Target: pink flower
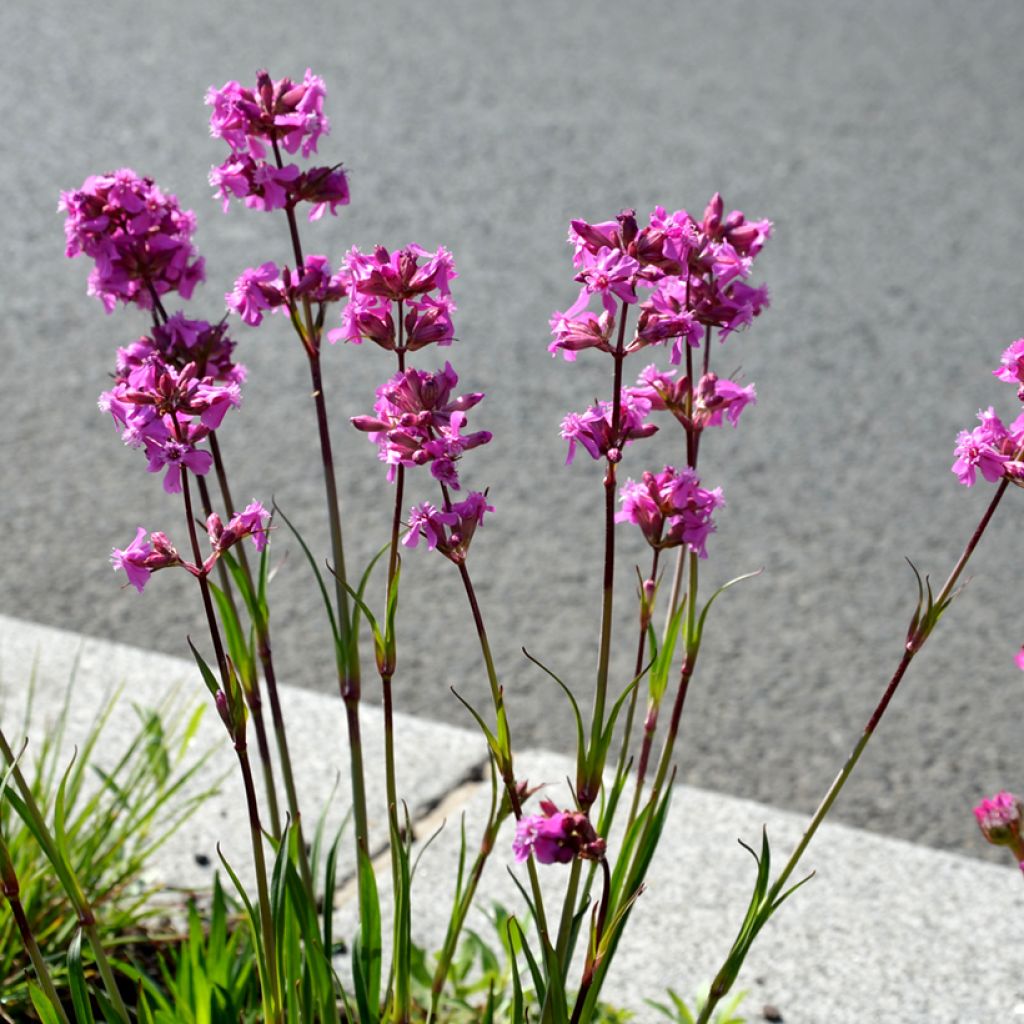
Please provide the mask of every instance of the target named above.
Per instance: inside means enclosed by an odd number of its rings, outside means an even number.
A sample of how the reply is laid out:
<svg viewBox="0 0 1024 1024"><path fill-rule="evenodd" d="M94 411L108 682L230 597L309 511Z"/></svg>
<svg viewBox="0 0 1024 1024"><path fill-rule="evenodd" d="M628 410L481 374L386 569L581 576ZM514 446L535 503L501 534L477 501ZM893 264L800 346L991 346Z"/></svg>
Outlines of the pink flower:
<svg viewBox="0 0 1024 1024"><path fill-rule="evenodd" d="M109 314L119 301L151 310L154 297L176 290L187 300L204 276L204 266L191 241L196 227L194 213L182 210L175 196L163 193L152 179L140 176L128 168L102 175L90 176L78 190L62 192L58 209L65 212L66 255L70 258L85 254L94 261L87 291L100 299Z"/></svg>
<svg viewBox="0 0 1024 1024"><path fill-rule="evenodd" d="M577 352L587 348L596 348L609 353L613 352L611 336L615 323L614 316L606 311L599 315L589 311L585 311L572 318L565 314L556 312L550 320L554 340L547 348L553 357L560 350L566 361L575 361Z"/></svg>
<svg viewBox="0 0 1024 1024"><path fill-rule="evenodd" d="M995 845L1008 846L1018 862L1024 861L1024 837L1021 832L1022 820L1024 816L1024 805L1020 798L1007 791L1002 791L991 798L983 799L980 804L972 809L980 829L987 841Z"/></svg>
<svg viewBox="0 0 1024 1024"><path fill-rule="evenodd" d="M599 861L604 858L606 846L605 841L597 835L587 816L580 812L560 811L552 801L541 801L542 814L521 817L517 823L513 846L514 855L518 862L524 862L532 855L542 864L567 863L577 858Z"/></svg>
<svg viewBox="0 0 1024 1024"><path fill-rule="evenodd" d="M707 373L698 383L694 398L694 421L702 426L718 426L722 424L724 416L735 427L744 408L756 402L756 391L754 385L743 387L730 380L718 377L713 373Z"/></svg>
<svg viewBox="0 0 1024 1024"><path fill-rule="evenodd" d="M447 511L438 511L433 505L426 503L413 507L410 511L408 532L403 540L404 546L416 548L421 537L426 541L428 551L436 549L457 565L465 560L473 536L478 526L482 525L485 513L495 511L487 502L486 493L470 492L464 501L452 504Z"/></svg>
<svg viewBox="0 0 1024 1024"><path fill-rule="evenodd" d="M239 314L243 322L251 326L258 326L263 320L263 311L274 311L287 304L287 297L277 264L268 260L257 268L246 268L236 281L233 291L225 295L225 300L229 309Z"/></svg>
<svg viewBox="0 0 1024 1024"><path fill-rule="evenodd" d="M992 372L1000 379L1007 382L1019 384L1024 383L1024 338L1019 338L1006 348L1002 354L1000 367Z"/></svg>
<svg viewBox="0 0 1024 1024"><path fill-rule="evenodd" d="M587 307L591 296L598 295L605 311L613 315L619 302L636 303L638 286L655 289L651 297L642 304L635 335L626 352L674 339L671 362L680 364L685 345L699 346L709 329L718 329L720 339L747 325L768 305L768 290L745 283L754 261L772 231L770 221L748 221L739 210L725 215L721 196L714 195L699 223L683 209L670 214L661 207L655 208L646 227L639 227L633 210L623 211L616 220L592 224L579 220L572 221L568 239L574 247L573 263L580 270L575 279L584 285L575 302L566 310L555 314L551 321L555 339L549 350L562 350L566 357L586 346L611 350L596 333Z"/></svg>
<svg viewBox="0 0 1024 1024"><path fill-rule="evenodd" d="M329 332L328 337L332 342L343 339L359 344L366 338L389 350L397 349L396 320L392 307L397 302L402 310L402 351L414 351L433 343L445 346L450 344L454 336L451 314L456 308L450 293L450 282L457 276L450 252L442 246L432 253L418 245L412 244L393 252L379 245L369 255L353 247L345 257L342 272L348 286L349 302L342 314L342 327Z"/></svg>
<svg viewBox="0 0 1024 1024"><path fill-rule="evenodd" d="M725 504L720 487L710 491L702 487L694 470L688 467L678 471L667 465L658 475L645 471L641 482L627 480L620 490L622 509L615 517L615 522L631 522L639 526L649 544L656 549L686 545L701 558L707 558L706 540L715 530L712 514Z"/></svg>
<svg viewBox="0 0 1024 1024"><path fill-rule="evenodd" d="M129 583L141 594L151 574L158 569L184 564L165 535L158 532L152 534L148 543L145 528L140 526L134 540L124 549L113 549L110 559L115 571L121 570L125 572Z"/></svg>
<svg viewBox="0 0 1024 1024"><path fill-rule="evenodd" d="M303 157L308 157L316 151L319 138L329 132L329 121L323 113L323 103L326 93L323 80L307 69L303 81L298 84L287 78L275 81L264 71L257 72L256 89L243 88L237 81L228 81L222 89L209 88L205 102L213 108L210 119L211 136L225 140L234 154L251 153L259 159L266 155L266 143L279 142L287 152L293 154L301 148Z"/></svg>
<svg viewBox="0 0 1024 1024"><path fill-rule="evenodd" d="M658 430L656 425L644 422L651 409L651 402L635 394L629 389L622 389L620 402L619 422L612 426L613 404L604 400L583 414L569 413L562 421L561 436L570 442L566 465L572 462L577 444L583 447L595 460L605 456L613 463L621 460L623 448L634 440L650 436Z"/></svg>
<svg viewBox="0 0 1024 1024"><path fill-rule="evenodd" d="M398 373L378 389L373 416L353 417L352 422L357 429L368 433L370 440L378 444L380 459L389 466L388 480L394 480L397 465L413 466L430 464L434 477L457 489L459 485L455 464L465 451L489 442L492 436L487 430L464 435L465 413L485 396L481 393L470 393L453 399L450 394L459 380L449 362L444 369L433 374L413 369Z"/></svg>
<svg viewBox="0 0 1024 1024"><path fill-rule="evenodd" d="M954 453L957 457L951 468L963 485L970 487L975 483L977 470L990 483L1007 476L1019 480L1024 474L1024 465L1018 457L1024 442L1024 414L1020 415L1008 429L995 413L993 407L978 412L980 426L971 431L960 431Z"/></svg>
<svg viewBox="0 0 1024 1024"><path fill-rule="evenodd" d="M266 546L271 515L259 502L254 500L240 513L236 513L225 527L218 515L214 513L207 519L207 530L214 552L203 567L208 573L219 555L246 537L251 537L257 551L262 552Z"/></svg>
<svg viewBox="0 0 1024 1024"><path fill-rule="evenodd" d="M162 486L167 493L180 493L182 489L181 472L183 467L198 475L205 475L212 466L212 456L207 452L199 450L189 441L182 441L172 438L160 441L148 436L144 441L148 464L148 472L158 472L167 469Z"/></svg>

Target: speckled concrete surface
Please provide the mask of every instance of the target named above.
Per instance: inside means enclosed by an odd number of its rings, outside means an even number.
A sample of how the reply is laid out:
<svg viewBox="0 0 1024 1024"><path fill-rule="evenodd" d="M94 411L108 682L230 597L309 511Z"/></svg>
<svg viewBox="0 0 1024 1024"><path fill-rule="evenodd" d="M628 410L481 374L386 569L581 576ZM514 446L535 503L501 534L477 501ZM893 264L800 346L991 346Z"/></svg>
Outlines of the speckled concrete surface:
<svg viewBox="0 0 1024 1024"><path fill-rule="evenodd" d="M92 173L129 164L152 175L196 212L210 279L192 304L191 315L220 316L223 294L243 267L287 254L283 221L236 209L222 217L205 179L221 148L207 137L204 89L267 65L276 76L312 67L326 78L334 130L321 152L350 168L353 202L339 219L307 230L307 249L337 257L352 244L448 244L459 262L457 344L449 352L467 388L489 392L472 421L496 436L466 467L472 486L489 485L497 513L475 543L473 563L518 734L536 745L564 749L569 723L560 698L518 652L523 643L585 693L594 672L600 578L600 474L582 461L565 470L559 418L608 390L597 359L569 366L546 355L548 315L574 295L564 233L571 215L601 220L626 205L701 208L711 192L777 226L758 273L771 286L774 307L724 357L758 385L760 399L739 430L706 439L704 477L727 495L705 576L712 583L764 565L765 575L723 598L713 617L689 705L682 779L805 812L812 807L862 726L898 656L914 593L905 554L936 579L945 575L984 507L984 494L963 492L949 472L954 435L990 402L1012 415L1013 395L989 375L1004 345L1024 332L1017 246L1024 199L1022 7L998 2L681 3L390 3L371 6L312 0L297 15L269 3L238 8L187 0L168 8L111 0L102 10L65 2L9 5L2 15L7 146L0 184L8 258L0 291L4 396L0 406L1 612L180 655L199 626L187 579L162 574L143 598L119 588L104 559L142 524L175 532L181 515L94 407L117 346L144 327L137 315L106 316L85 294L86 265L64 261L56 195ZM915 666L836 815L872 830L986 857L969 811L978 796L1020 782L1019 725L1024 690L1011 658L1021 639L1013 542L1019 500L998 516L972 570L974 579ZM251 374L244 408L222 437L238 496L276 497L322 551L318 462L303 359L281 321L236 333ZM466 722L448 684L481 698L486 688L463 600L450 567L414 551L403 574L403 650L396 683L399 709L440 721ZM367 560L387 532L389 492L370 445L344 425L392 370L383 352L346 348L326 355L352 564ZM277 550L291 549L275 582L275 643L283 678L308 688L333 690L325 629L299 553L281 536ZM628 637L631 563L642 553L623 533L621 616ZM648 449L656 467L674 456L660 437ZM616 675L629 673L631 639L618 648Z"/></svg>
<svg viewBox="0 0 1024 1024"><path fill-rule="evenodd" d="M5 732L15 750L21 743L28 675L35 673L34 703L27 733L26 765L30 766L43 735L53 730L69 684L72 688L63 751L67 762L113 694L120 691L93 760L108 768L125 750L139 728L133 707L156 708L173 693L175 713L184 716L201 704L207 705L184 765L212 750L204 769L182 789L182 800L220 784L207 812L192 816L162 849L152 868L154 879L171 888L208 889L218 865L217 845L246 884L253 885L248 812L236 757L193 662L0 616L0 711ZM281 702L307 840L312 840L318 820L324 815L324 834L331 838L350 810L351 791L344 707L340 699L288 686L281 689ZM395 720L400 746L396 755L396 774L411 815L420 817L469 776L477 775L486 758L474 734L407 715ZM381 849L388 840L384 780L379 771L367 769L367 807L371 850ZM365 706L359 719L365 759L372 767L383 763L383 725L379 707ZM250 725L249 754L265 827L269 827L256 742ZM339 880L350 872L346 844L339 859ZM280 788L281 815L288 811Z"/></svg>

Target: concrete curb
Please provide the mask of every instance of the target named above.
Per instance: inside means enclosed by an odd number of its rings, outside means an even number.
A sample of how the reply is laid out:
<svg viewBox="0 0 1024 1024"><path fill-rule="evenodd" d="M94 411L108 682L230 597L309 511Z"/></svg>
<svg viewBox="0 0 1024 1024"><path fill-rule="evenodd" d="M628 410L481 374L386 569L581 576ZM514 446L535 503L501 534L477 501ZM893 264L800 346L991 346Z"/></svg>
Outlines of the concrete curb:
<svg viewBox="0 0 1024 1024"><path fill-rule="evenodd" d="M1024 982L1019 955L1019 923L1024 917L1024 891L1017 871L830 823L822 827L803 863L817 878L780 911L749 955L738 985L750 993L741 1010L748 1020L762 1019L762 1006L775 1005L789 1024L842 1024L869 1021L934 1024L1024 1019ZM632 1008L641 1022L659 1019L643 999L661 999L667 986L688 996L713 976L739 925L753 879L753 863L736 838L756 846L766 825L777 862L786 856L807 824L802 815L679 785L662 845L605 988L609 1001ZM36 682L29 752L62 706L68 680L75 674L66 742L69 754L115 686L124 684L98 758L114 757L133 717L132 703L152 707L178 683L189 690L188 705L207 699L194 667L185 661L0 616L0 687L4 727L14 741L33 670ZM468 731L397 715L399 785L422 840L432 833L440 817L449 821L422 859L414 892L416 939L430 949L443 935L458 849L457 817L464 811L471 850L490 786L479 780L484 761L481 738ZM198 816L167 843L152 868L168 888L205 888L211 882L217 842L246 878L248 825L232 756L212 708L203 721L194 748L218 746L206 777L229 772L211 812ZM347 752L339 700L309 691L284 688L282 701L307 821L326 805L328 825L338 824L348 803ZM523 752L518 772L559 802L571 761L547 752ZM513 909L521 902L505 867L512 863L509 834L502 834L480 891ZM377 707L364 707L361 720L368 767L380 763L383 738ZM379 849L384 839L383 780L371 772L368 782L372 844ZM564 868L544 868L545 884L555 889L564 883ZM340 892L342 926L351 921L353 908ZM481 910L469 924L486 936L489 927Z"/></svg>

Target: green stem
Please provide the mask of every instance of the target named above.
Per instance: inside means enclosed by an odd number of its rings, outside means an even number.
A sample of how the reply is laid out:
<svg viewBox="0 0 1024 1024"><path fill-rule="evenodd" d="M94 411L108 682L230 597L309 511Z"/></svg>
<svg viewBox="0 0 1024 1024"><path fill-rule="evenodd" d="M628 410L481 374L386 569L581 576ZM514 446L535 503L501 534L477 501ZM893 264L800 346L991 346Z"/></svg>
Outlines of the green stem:
<svg viewBox="0 0 1024 1024"><path fill-rule="evenodd" d="M859 739L820 803L802 837L777 878L764 897L762 907L770 908L778 899L819 827L828 814L853 771L898 688L914 656L925 644L938 617L927 623L919 621L910 633L899 662L881 698L871 715ZM959 579L1008 488L1009 478L1004 478L949 576L933 602L932 607L941 609L950 598ZM733 949L713 982L705 1008L696 1024L707 1024L716 1005L728 992L742 964L745 949L737 962Z"/></svg>
<svg viewBox="0 0 1024 1024"><path fill-rule="evenodd" d="M258 676L254 672L250 688L245 688L245 697L252 714L261 764L272 834L275 840L280 839L281 828L276 786L262 707ZM231 577L223 560L218 560L216 567L221 589L227 600L236 621L241 621L238 614ZM214 432L208 438L214 457L226 510L230 516L235 509L226 490L226 481L223 477L219 451ZM204 518L208 519L213 510L208 488L204 477L197 475L196 480L204 513ZM239 555L244 558L244 547L240 544L235 547Z"/></svg>
<svg viewBox="0 0 1024 1024"><path fill-rule="evenodd" d="M66 894L74 907L78 921L90 942L94 958L106 991L115 1011L123 1024L130 1024L130 1018L115 981L96 926L96 915L88 898L82 889L73 868L64 856L51 833L1 728L0 731L0 751L11 769L12 776L27 813L32 820L31 828L57 875Z"/></svg>
<svg viewBox="0 0 1024 1024"><path fill-rule="evenodd" d="M314 888L302 826L302 821L273 661L269 623L259 608L258 592L244 546L239 544L236 548L239 564L258 611L253 624L256 634L257 650L267 687L274 733L292 826L297 832L300 872L304 886L311 902L314 898ZM230 490L226 471L216 433L211 431L208 439L225 508L232 514L237 511ZM272 802L267 799L275 837L279 834L276 789L275 785ZM259 742L261 724L257 724L257 738Z"/></svg>
<svg viewBox="0 0 1024 1024"><path fill-rule="evenodd" d="M0 835L0 879L2 879L2 891L9 904L21 938L35 970L39 982L47 999L64 1024L70 1024L66 1015L46 964L37 943L20 898L20 888L8 847Z"/></svg>
<svg viewBox="0 0 1024 1024"><path fill-rule="evenodd" d="M513 813L517 821L522 817L522 802L515 782L511 751L511 741L503 701L502 689L499 683L484 623L471 579L464 560L456 562L469 601L483 656L498 720L505 722L505 733L509 738L509 745L502 758L503 762L499 767ZM532 855L527 861L527 869L533 897L537 928L544 950L554 950L550 937L540 884ZM545 1009L542 1024L551 1010ZM549 983L554 983L557 979L549 978Z"/></svg>
<svg viewBox="0 0 1024 1024"><path fill-rule="evenodd" d="M465 888L458 894L459 899L448 928L432 980L429 1021L436 1021L439 1001L442 994L465 920L471 906L485 866L496 841L500 827L510 809L496 798L497 773L492 760L492 800L487 824Z"/></svg>
<svg viewBox="0 0 1024 1024"><path fill-rule="evenodd" d="M270 990L269 999L272 1024L283 1024L284 1016L278 972L274 923L272 918L266 866L257 801L245 739L243 726L236 734L235 747L243 780L250 826L250 834L258 892L261 928L267 969L267 977Z"/></svg>
<svg viewBox="0 0 1024 1024"><path fill-rule="evenodd" d="M617 458L613 461L609 452L604 480L605 533L602 611L599 657L596 681L590 740L593 747L598 744L603 731L611 649L614 583L615 541L614 527L616 471ZM628 305L623 301L620 311L620 319L616 345L613 355L614 362L611 425L613 435L618 430L621 417L621 397L625 335ZM598 793L577 793L582 809L587 814Z"/></svg>

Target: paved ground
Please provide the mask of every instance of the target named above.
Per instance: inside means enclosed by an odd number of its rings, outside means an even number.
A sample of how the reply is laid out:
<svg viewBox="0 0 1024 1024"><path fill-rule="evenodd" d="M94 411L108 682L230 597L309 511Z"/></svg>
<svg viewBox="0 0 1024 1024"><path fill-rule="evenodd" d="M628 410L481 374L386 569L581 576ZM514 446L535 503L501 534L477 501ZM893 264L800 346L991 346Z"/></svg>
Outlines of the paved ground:
<svg viewBox="0 0 1024 1024"><path fill-rule="evenodd" d="M350 167L354 203L341 219L310 228L306 249L338 256L351 244L448 244L460 264L457 368L467 387L489 392L472 421L496 434L467 470L476 486L490 483L498 513L476 542L473 559L518 735L527 743L565 750L570 732L560 697L517 653L524 643L584 692L592 680L599 599L600 477L589 464L564 468L559 418L607 390L597 359L570 366L547 357L547 316L574 295L564 233L570 215L602 220L626 205L702 208L711 192L777 226L762 268L774 306L729 355L759 387L760 402L739 431L708 439L702 458L706 482L723 485L728 501L705 574L713 582L764 565L766 574L720 602L688 709L681 779L801 811L812 807L862 726L898 656L914 593L905 555L941 579L980 516L987 496L963 491L949 472L954 434L992 401L1012 416L1013 393L988 374L1004 345L1024 332L1018 239L1024 201L1020 6L994 3L839 3L576 5L537 2L357 5L310 1L291 19L278 7L223 8L182 0L170 12L114 0L99 14L78 4L14 5L3 16L7 154L0 175L8 260L3 281L0 501L6 537L0 567L0 612L181 654L186 632L202 635L186 581L164 574L142 598L120 589L104 560L142 524L179 532L179 513L94 407L117 346L144 325L128 313L107 317L85 294L86 265L65 262L56 194L92 173L129 164L154 176L197 212L210 277L190 313L218 317L223 293L243 266L287 255L283 222L237 209L222 217L204 177L222 150L206 136L204 89L267 66L275 76L312 67L327 79L334 130L322 152ZM970 815L971 801L1002 786L1021 787L1019 729L1024 679L1011 662L1021 634L1012 493L977 558L973 581L912 671L836 816L874 830L985 856ZM252 375L244 409L224 438L238 494L277 498L319 545L319 478L303 358L281 322L237 334ZM396 684L401 709L464 723L447 685L483 699L485 684L454 573L421 552L406 559L402 630L407 639ZM391 371L383 352L347 348L327 354L352 563L376 550L387 530L389 492L367 441L346 429L344 417L369 409L373 387ZM276 578L276 646L287 680L326 690L333 686L315 599L294 549ZM623 534L623 610L639 547ZM632 641L622 643L615 669L628 674ZM672 456L651 442L652 464Z"/></svg>

